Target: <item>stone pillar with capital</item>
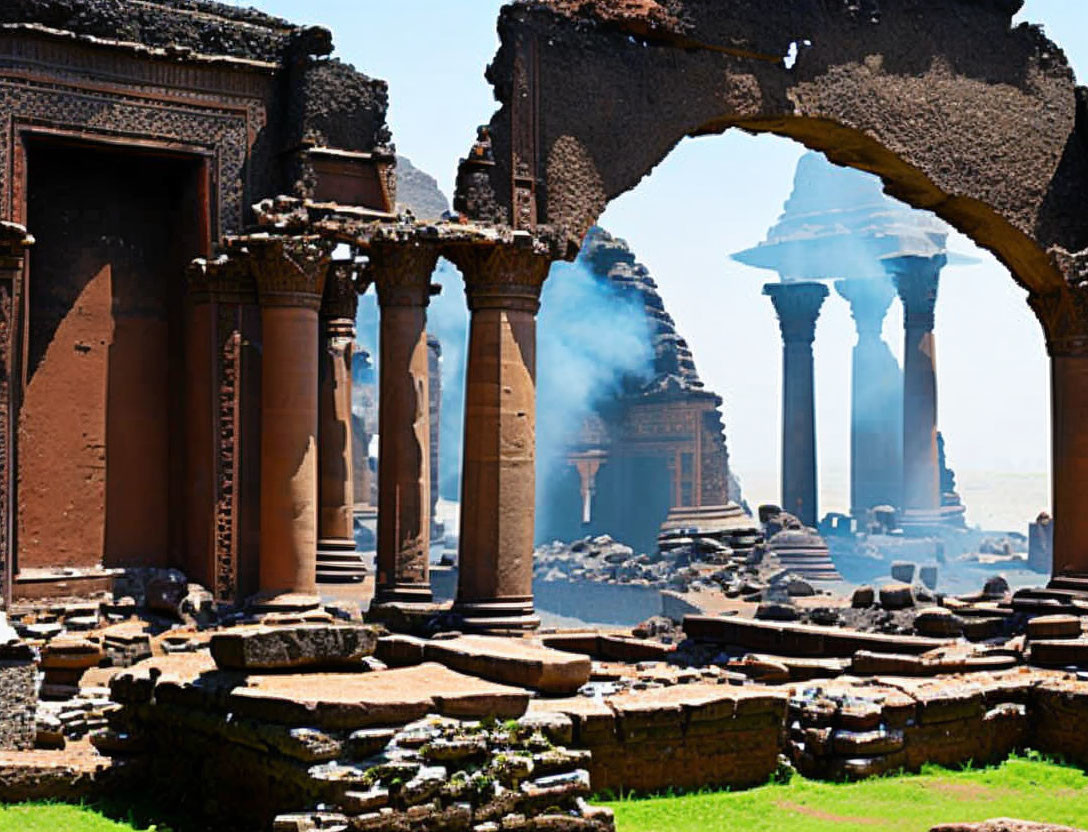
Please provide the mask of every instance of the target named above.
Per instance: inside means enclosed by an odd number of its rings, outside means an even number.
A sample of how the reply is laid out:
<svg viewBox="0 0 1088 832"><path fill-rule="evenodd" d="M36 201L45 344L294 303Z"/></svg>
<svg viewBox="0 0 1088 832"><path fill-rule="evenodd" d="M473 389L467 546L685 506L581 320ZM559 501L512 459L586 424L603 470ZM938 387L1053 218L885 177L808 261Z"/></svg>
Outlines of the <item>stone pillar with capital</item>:
<svg viewBox="0 0 1088 832"><path fill-rule="evenodd" d="M243 242L248 251L261 310L262 342L261 403L261 470L259 586L262 593L313 593L316 588L316 561L318 518L318 418L319 314L330 257L330 243L311 237L250 237Z"/></svg>
<svg viewBox="0 0 1088 832"><path fill-rule="evenodd" d="M354 263L348 261L333 263L329 269L320 311L321 339L319 352L318 511L317 583L340 583L361 581L365 574L365 566L356 548L354 536L354 479L352 437L352 363L355 338L355 322L358 298Z"/></svg>
<svg viewBox="0 0 1088 832"><path fill-rule="evenodd" d="M15 508L12 498L13 435L17 393L13 381L17 376L15 342L18 315L16 302L22 291L25 253L35 242L22 225L0 221L0 595L5 609L11 605L14 574L13 532L15 524Z"/></svg>
<svg viewBox="0 0 1088 832"><path fill-rule="evenodd" d="M904 474L902 524L906 527L930 527L941 522L941 497L937 437L937 392L934 324L940 272L947 259L941 255L933 258L903 257L888 262L887 267L893 277L904 311L903 470Z"/></svg>
<svg viewBox="0 0 1088 832"><path fill-rule="evenodd" d="M883 322L890 304L896 293L894 285L888 276L835 281L835 289L850 305L858 336L852 358L851 442L851 513L862 519L868 510L879 505L900 506L902 497L903 433L902 372L896 359L882 337Z"/></svg>
<svg viewBox="0 0 1088 832"><path fill-rule="evenodd" d="M763 291L771 300L778 316L783 346L782 508L796 515L806 526L815 526L818 521L813 345L817 320L823 303L829 292L824 284L807 282L765 284Z"/></svg>
<svg viewBox="0 0 1088 832"><path fill-rule="evenodd" d="M426 311L432 291L430 280L438 259L438 248L420 243L403 244L377 243L371 248L368 276L375 283L380 311L378 504L376 605L429 603L432 599L429 578L431 508L430 453L429 360L426 330Z"/></svg>
<svg viewBox="0 0 1088 832"><path fill-rule="evenodd" d="M1051 588L1088 592L1088 290L1085 282L1059 286L1048 292L1033 291L1027 300L1042 323L1051 360L1052 456L1052 573ZM1061 257L1064 270L1083 279L1088 278L1088 264Z"/></svg>
<svg viewBox="0 0 1088 832"><path fill-rule="evenodd" d="M467 360L460 545L457 599L454 608L469 630L490 632L525 630L540 626L533 609L532 587L535 498L536 315L552 258L529 247L502 244L465 247L451 256L463 274L471 317Z"/></svg>

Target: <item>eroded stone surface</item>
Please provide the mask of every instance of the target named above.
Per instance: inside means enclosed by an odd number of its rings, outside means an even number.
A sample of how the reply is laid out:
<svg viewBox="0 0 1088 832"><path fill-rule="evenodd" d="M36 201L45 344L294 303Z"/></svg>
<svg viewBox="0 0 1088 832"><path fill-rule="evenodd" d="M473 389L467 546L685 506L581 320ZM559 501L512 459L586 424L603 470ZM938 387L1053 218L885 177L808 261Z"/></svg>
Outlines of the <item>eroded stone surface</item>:
<svg viewBox="0 0 1088 832"><path fill-rule="evenodd" d="M465 636L457 639L425 642L423 649L426 659L438 662L456 670L498 682L522 686L550 694L571 694L590 680L591 663L588 658L541 646L527 640L480 636Z"/></svg>
<svg viewBox="0 0 1088 832"><path fill-rule="evenodd" d="M342 624L308 624L292 626L263 626L251 628L236 628L216 634L210 640L211 653L218 667L227 670L274 670L321 666L358 665L361 660L374 653L378 638L378 630L364 625Z"/></svg>

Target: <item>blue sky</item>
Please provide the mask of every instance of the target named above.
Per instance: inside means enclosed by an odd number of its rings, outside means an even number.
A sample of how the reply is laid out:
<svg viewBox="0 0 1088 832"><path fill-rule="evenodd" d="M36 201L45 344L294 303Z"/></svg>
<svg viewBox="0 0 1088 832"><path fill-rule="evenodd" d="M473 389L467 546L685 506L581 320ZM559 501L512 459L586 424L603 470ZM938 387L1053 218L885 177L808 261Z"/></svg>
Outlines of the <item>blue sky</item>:
<svg viewBox="0 0 1088 832"><path fill-rule="evenodd" d="M611 204L600 224L627 240L657 278L668 309L693 347L697 365L707 385L722 394L733 465L753 502L776 500L779 460L780 340L770 303L759 292L769 275L729 261L727 255L760 242L782 210L802 148L784 139L734 133L684 142L644 182ZM973 522L1019 527L1049 504L1049 399L1048 366L1039 327L1005 269L958 234L952 248L982 257L981 266L945 270L937 316L940 422ZM398 150L430 173L450 193L458 159L470 146L477 125L488 121L496 105L483 73L498 44L494 26L501 0L260 0L244 3L293 20L321 24L333 30L338 56L390 84L390 121ZM817 331L816 358L821 510L845 509L848 497L849 435L849 370L854 331L845 302L833 296L825 305ZM1079 0L1028 0L1016 21L1040 22L1066 52L1080 79L1088 79L1088 5ZM902 353L901 314L894 305L884 333L896 354Z"/></svg>

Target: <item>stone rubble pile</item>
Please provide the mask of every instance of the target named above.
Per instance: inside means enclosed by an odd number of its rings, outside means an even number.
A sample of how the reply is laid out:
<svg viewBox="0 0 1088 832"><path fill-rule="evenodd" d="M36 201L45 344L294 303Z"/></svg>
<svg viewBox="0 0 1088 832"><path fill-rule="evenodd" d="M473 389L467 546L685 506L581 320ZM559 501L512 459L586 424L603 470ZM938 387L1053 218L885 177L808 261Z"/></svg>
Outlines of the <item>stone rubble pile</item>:
<svg viewBox="0 0 1088 832"><path fill-rule="evenodd" d="M678 592L720 591L731 597L743 597L753 600L772 585L801 577L786 572L777 558L758 545L745 553L739 553L713 538L685 536L662 538L660 552L653 554L636 554L632 548L604 534L567 544L558 541L538 547L534 553L534 579L546 581L628 584ZM812 587L803 582L796 585L797 594L816 594Z"/></svg>

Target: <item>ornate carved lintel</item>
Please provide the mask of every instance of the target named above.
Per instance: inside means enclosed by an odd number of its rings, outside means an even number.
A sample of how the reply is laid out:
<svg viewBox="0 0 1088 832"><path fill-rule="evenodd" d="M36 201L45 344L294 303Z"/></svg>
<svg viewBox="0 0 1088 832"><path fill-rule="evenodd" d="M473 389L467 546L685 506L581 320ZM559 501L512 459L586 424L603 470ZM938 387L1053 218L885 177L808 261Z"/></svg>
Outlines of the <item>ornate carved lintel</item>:
<svg viewBox="0 0 1088 832"><path fill-rule="evenodd" d="M427 306L431 295L431 278L439 256L438 246L418 242L402 243L389 242L374 244L369 251L370 260L365 279L375 283L379 306Z"/></svg>
<svg viewBox="0 0 1088 832"><path fill-rule="evenodd" d="M795 283L772 283L764 285L763 294L770 298L778 316L781 334L784 342L788 344L799 343L811 345L814 341L816 324L822 305L829 292L826 286L820 283L797 282Z"/></svg>
<svg viewBox="0 0 1088 832"><path fill-rule="evenodd" d="M548 275L553 258L529 246L514 244L468 246L451 251L449 255L461 271L464 278L468 305L472 311L485 308L518 309L535 313L539 310L541 289Z"/></svg>

